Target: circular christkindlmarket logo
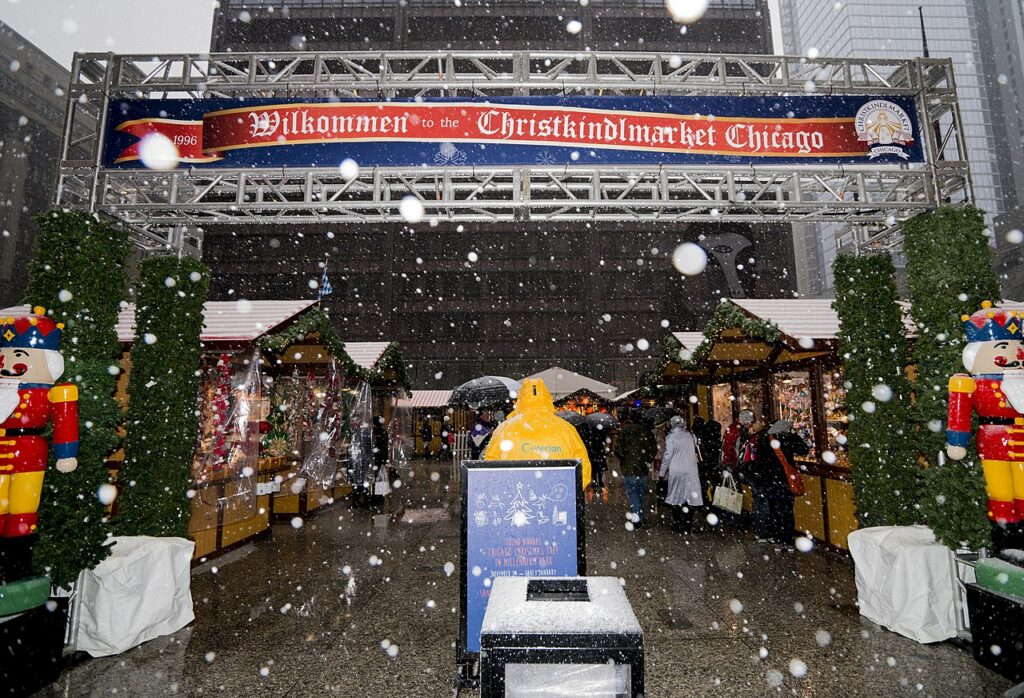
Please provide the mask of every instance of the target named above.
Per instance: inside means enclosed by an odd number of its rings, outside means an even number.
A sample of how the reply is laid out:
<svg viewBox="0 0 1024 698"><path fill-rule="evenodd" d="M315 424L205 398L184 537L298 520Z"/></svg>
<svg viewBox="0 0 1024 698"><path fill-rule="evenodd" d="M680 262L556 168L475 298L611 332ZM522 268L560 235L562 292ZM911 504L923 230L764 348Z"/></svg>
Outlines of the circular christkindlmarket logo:
<svg viewBox="0 0 1024 698"><path fill-rule="evenodd" d="M905 147L913 143L913 125L907 113L898 105L886 100L873 100L860 107L855 116L854 126L859 140L867 143L871 151L869 158L873 159L884 154L892 154L905 159L910 158Z"/></svg>

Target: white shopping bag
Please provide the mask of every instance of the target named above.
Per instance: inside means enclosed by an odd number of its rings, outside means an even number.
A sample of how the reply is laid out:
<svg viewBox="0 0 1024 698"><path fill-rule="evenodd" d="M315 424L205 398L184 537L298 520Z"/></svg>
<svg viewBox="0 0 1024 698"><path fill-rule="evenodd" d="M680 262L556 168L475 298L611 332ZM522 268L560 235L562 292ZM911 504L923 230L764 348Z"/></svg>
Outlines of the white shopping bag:
<svg viewBox="0 0 1024 698"><path fill-rule="evenodd" d="M725 471L721 485L716 486L713 498L713 506L735 514L741 514L743 507L743 493L737 486L734 478L731 472Z"/></svg>

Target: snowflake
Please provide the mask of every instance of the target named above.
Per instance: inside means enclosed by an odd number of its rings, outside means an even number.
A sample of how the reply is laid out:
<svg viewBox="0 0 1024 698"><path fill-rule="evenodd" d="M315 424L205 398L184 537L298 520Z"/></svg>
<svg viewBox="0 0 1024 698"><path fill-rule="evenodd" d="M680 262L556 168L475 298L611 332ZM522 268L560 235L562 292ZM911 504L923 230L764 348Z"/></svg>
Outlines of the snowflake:
<svg viewBox="0 0 1024 698"><path fill-rule="evenodd" d="M536 164L543 165L553 165L558 164L558 161L554 154L546 150L541 150L536 157Z"/></svg>
<svg viewBox="0 0 1024 698"><path fill-rule="evenodd" d="M457 166L464 165L466 161L466 153L450 143L441 143L439 150L434 156L435 163L442 166L449 165L453 165Z"/></svg>

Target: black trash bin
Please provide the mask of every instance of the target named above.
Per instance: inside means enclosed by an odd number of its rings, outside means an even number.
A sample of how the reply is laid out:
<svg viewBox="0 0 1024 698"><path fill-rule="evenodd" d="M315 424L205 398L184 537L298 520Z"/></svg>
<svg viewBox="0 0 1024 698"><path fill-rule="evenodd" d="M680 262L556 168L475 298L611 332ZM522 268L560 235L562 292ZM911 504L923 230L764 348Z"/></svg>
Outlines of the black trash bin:
<svg viewBox="0 0 1024 698"><path fill-rule="evenodd" d="M605 577L540 578L518 577L495 578L481 632L481 698L573 697L578 698L627 698L644 695L644 643L642 630L617 578Z"/></svg>
<svg viewBox="0 0 1024 698"><path fill-rule="evenodd" d="M47 604L22 613L0 618L0 693L5 697L28 696L57 680L63 667L63 652L68 609L68 599L51 599Z"/></svg>
<svg viewBox="0 0 1024 698"><path fill-rule="evenodd" d="M1018 598L998 593L974 584L967 584L968 608L974 655L978 662L1016 683L1024 681L1024 601Z"/></svg>

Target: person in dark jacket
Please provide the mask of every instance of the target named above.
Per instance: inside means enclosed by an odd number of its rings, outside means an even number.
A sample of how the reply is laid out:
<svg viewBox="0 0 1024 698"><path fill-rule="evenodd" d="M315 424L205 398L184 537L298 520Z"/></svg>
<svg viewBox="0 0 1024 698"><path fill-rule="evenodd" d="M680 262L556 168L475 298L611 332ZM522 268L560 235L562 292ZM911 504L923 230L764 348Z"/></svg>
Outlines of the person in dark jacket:
<svg viewBox="0 0 1024 698"><path fill-rule="evenodd" d="M433 432L430 415L425 415L422 419L421 433L422 445L422 457L428 460L431 458L432 448L431 444L433 439Z"/></svg>
<svg viewBox="0 0 1024 698"><path fill-rule="evenodd" d="M657 445L653 432L643 421L639 414L631 410L626 416L626 423L620 434L616 451L620 463L620 467L633 516L634 527L642 527L644 522L644 500L646 493L648 475L651 471L657 451Z"/></svg>
<svg viewBox="0 0 1024 698"><path fill-rule="evenodd" d="M591 465L592 479L595 483L596 490L603 490L605 486L604 479L604 473L607 467L607 460L609 437L609 430L590 426L579 428Z"/></svg>
<svg viewBox="0 0 1024 698"><path fill-rule="evenodd" d="M469 434L469 443L472 460L479 460L488 445L493 428L491 423L489 414L483 412L479 413L476 421Z"/></svg>
<svg viewBox="0 0 1024 698"><path fill-rule="evenodd" d="M792 431L792 421L782 419L776 422L758 437L755 459L745 474L751 486L753 498L753 521L758 540L776 542L791 546L795 528L793 510L795 498L790 488L782 462L776 452L777 447L792 466L796 467L795 457L809 454L809 447L803 439Z"/></svg>
<svg viewBox="0 0 1024 698"><path fill-rule="evenodd" d="M694 434L698 437L701 451L700 474L703 495L708 496L708 490L721 482L722 438L722 428L720 423L714 420L710 420L698 431L695 424Z"/></svg>

